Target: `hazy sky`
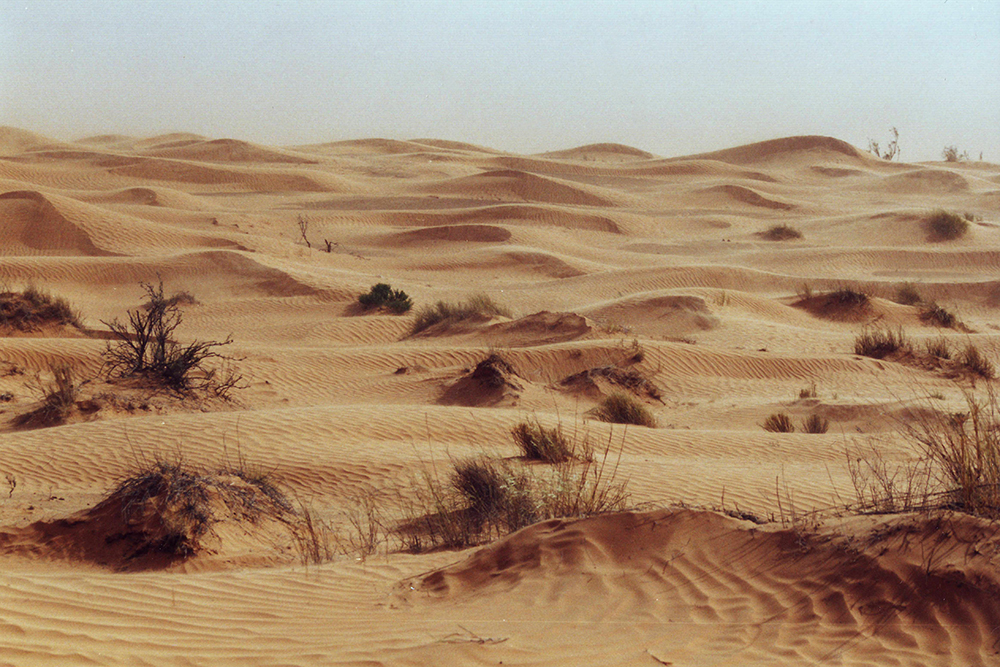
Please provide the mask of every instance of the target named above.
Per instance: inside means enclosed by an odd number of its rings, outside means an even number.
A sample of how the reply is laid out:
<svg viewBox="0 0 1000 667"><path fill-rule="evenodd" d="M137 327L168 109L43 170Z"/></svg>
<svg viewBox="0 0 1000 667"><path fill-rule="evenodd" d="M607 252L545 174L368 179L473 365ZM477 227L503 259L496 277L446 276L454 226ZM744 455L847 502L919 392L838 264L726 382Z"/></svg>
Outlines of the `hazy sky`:
<svg viewBox="0 0 1000 667"><path fill-rule="evenodd" d="M454 139L527 154L597 142L619 142L671 157L795 134L828 134L866 149L869 137L886 142L890 126L898 126L903 160L937 159L946 144L1000 163L1000 2L994 0L683 2L628 0L354 0L216 1L0 0L0 122L66 140L107 132L145 136L176 130L283 145L369 137Z"/></svg>

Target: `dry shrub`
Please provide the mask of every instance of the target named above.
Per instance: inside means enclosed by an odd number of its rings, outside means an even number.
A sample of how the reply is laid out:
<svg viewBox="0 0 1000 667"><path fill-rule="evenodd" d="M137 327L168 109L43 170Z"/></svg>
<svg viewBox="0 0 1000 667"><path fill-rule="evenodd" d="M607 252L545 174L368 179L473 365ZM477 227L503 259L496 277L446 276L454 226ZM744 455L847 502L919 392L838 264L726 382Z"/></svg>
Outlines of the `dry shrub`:
<svg viewBox="0 0 1000 667"><path fill-rule="evenodd" d="M760 232L760 236L766 240L771 241L783 241L803 238L803 234L797 229L786 224L779 225L775 225L763 232Z"/></svg>
<svg viewBox="0 0 1000 667"><path fill-rule="evenodd" d="M815 382L812 382L809 386L804 388L800 389L799 394L799 398L800 400L817 398L818 394L817 390L817 386Z"/></svg>
<svg viewBox="0 0 1000 667"><path fill-rule="evenodd" d="M884 327L874 327L865 327L859 335L855 338L854 349L855 354L872 358L881 359L898 352L911 350L911 345L901 328L894 330Z"/></svg>
<svg viewBox="0 0 1000 667"><path fill-rule="evenodd" d="M814 414L803 421L802 431L811 434L822 434L827 432L829 428L829 420L818 415Z"/></svg>
<svg viewBox="0 0 1000 667"><path fill-rule="evenodd" d="M452 323L470 319L490 319L497 316L510 317L511 311L495 302L489 297L485 295L474 295L463 302L453 303L438 301L432 306L427 306L419 311L410 331L410 335L414 335L442 322L448 322Z"/></svg>
<svg viewBox="0 0 1000 667"><path fill-rule="evenodd" d="M959 215L945 211L939 210L934 213L928 218L926 223L928 231L932 240L939 241L953 240L961 237L966 234L969 228L969 223Z"/></svg>
<svg viewBox="0 0 1000 667"><path fill-rule="evenodd" d="M195 341L182 346L175 338L175 332L182 322L182 316L177 302L164 297L162 280L157 287L143 283L148 299L142 308L128 311L128 323L121 323L116 319L110 322L102 322L110 329L114 339L104 351L105 369L109 376L126 377L141 375L178 392L186 391L195 388L212 389L224 399L232 389L244 386L242 375L231 366L232 358L217 352L218 348L232 344L231 336L223 341ZM214 360L222 364L222 372L207 367L208 360Z"/></svg>
<svg viewBox="0 0 1000 667"><path fill-rule="evenodd" d="M603 400L592 412L593 416L602 421L610 423L627 424L656 428L656 420L646 407L634 398L625 394L617 393L612 393Z"/></svg>
<svg viewBox="0 0 1000 667"><path fill-rule="evenodd" d="M766 418L761 426L765 430L771 432L786 433L790 433L794 432L795 428L790 416L786 413L774 413Z"/></svg>

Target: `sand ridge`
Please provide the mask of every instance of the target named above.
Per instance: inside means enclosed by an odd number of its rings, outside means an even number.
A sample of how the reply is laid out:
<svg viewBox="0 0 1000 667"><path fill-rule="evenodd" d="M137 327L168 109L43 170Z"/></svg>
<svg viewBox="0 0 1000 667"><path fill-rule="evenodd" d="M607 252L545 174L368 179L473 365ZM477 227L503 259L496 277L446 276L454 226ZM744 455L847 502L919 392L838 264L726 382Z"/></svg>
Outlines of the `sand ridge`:
<svg viewBox="0 0 1000 667"><path fill-rule="evenodd" d="M846 457L874 445L890 466L915 457L900 423L959 411L973 383L930 363L856 356L853 341L865 326L903 327L918 347L943 336L957 349L971 341L1000 362L1000 164L886 162L831 136L786 137L692 156L657 156L639 148L606 142L527 156L447 139L366 139L284 147L179 132L147 138L110 134L67 143L15 128L0 128L0 284L15 290L31 285L68 299L81 315L81 327L44 325L0 340L0 664L372 665L703 665L991 665L1000 657L1000 539L993 524L952 512L856 518L843 510L855 497ZM480 548L407 553L399 544L364 558L348 546L365 499L377 499L387 527L402 521L422 474L445 480L456 461L483 455L544 473L545 465L522 461L509 430L526 419L608 449L631 495L627 513L541 522ZM226 349L246 381L228 400L203 394L183 397L105 378L106 321L125 317L161 279L168 294L184 293L180 339L234 341ZM214 478L209 527L180 559L156 559L165 539L155 524L120 523L127 511L105 498L138 468L152 460L182 463ZM222 467L243 461L273 476L294 507L333 527L330 557L306 566L295 513L251 521L234 509L253 489ZM17 417L41 406L58 364L72 365L81 394L65 424L16 426ZM439 323L413 335L417 312L439 301L455 304L483 294L507 309L501 313ZM655 417L656 427L611 425L593 418L597 403L615 391L630 392ZM356 298L378 282L406 291L416 305L407 315L361 308ZM903 282L959 316L963 328L941 328L921 319L921 306L896 303ZM970 226L961 239L936 241L926 224L938 208L960 214ZM869 295L865 309L841 314L823 295L847 286ZM764 431L766 417L787 412L798 428L793 434ZM802 236L774 242L761 233L776 225L792 226ZM799 426L812 415L830 420L827 434L809 434Z"/></svg>

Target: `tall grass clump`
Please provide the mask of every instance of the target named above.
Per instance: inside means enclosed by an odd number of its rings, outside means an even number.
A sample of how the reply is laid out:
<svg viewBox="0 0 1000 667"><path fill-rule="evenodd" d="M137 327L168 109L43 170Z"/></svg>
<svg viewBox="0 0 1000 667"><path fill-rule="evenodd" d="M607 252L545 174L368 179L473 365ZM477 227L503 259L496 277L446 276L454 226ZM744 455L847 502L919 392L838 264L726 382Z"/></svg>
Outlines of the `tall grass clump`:
<svg viewBox="0 0 1000 667"><path fill-rule="evenodd" d="M618 393L612 393L603 400L593 411L593 415L598 419L605 422L623 424L628 424L655 428L656 420L646 407L629 395Z"/></svg>
<svg viewBox="0 0 1000 667"><path fill-rule="evenodd" d="M814 434L822 434L827 432L829 428L829 420L818 415L813 414L805 420L804 419L802 429L805 433Z"/></svg>
<svg viewBox="0 0 1000 667"><path fill-rule="evenodd" d="M962 326L961 322L955 314L949 311L935 302L931 302L924 305L920 310L919 317L924 324L946 328L958 328Z"/></svg>
<svg viewBox="0 0 1000 667"><path fill-rule="evenodd" d="M915 442L935 468L940 477L938 481L944 488L939 494L943 504L968 513L992 519L1000 519L1000 398L991 385L984 393L977 395L969 391L965 393L967 411L956 414L932 413L933 415L907 425L906 432Z"/></svg>
<svg viewBox="0 0 1000 667"><path fill-rule="evenodd" d="M979 349L979 348L970 342L966 346L959 355L957 360L961 367L972 374L987 380L993 379L996 375L995 366Z"/></svg>
<svg viewBox="0 0 1000 667"><path fill-rule="evenodd" d="M409 334L414 335L442 322L455 322L472 319L479 319L486 320L498 316L511 317L510 310L494 301L487 295L473 295L463 302L453 303L438 301L434 305L424 307L418 313Z"/></svg>
<svg viewBox="0 0 1000 667"><path fill-rule="evenodd" d="M570 460L575 454L575 446L562 432L561 425L554 428L545 428L538 422L523 421L514 426L511 430L512 438L526 459L554 463L559 463Z"/></svg>
<svg viewBox="0 0 1000 667"><path fill-rule="evenodd" d="M774 413L767 417L761 426L765 430L770 432L785 433L790 433L794 432L795 428L790 416L786 413Z"/></svg>
<svg viewBox="0 0 1000 667"><path fill-rule="evenodd" d="M969 228L969 222L957 214L939 210L932 214L927 220L927 228L933 240L942 241L954 240L961 237L966 234Z"/></svg>
<svg viewBox="0 0 1000 667"><path fill-rule="evenodd" d="M412 551L421 551L439 547L462 548L499 538L533 523L553 518L583 517L624 510L628 501L627 480L618 480L618 468L621 452L613 458L609 441L601 458L568 459L551 466L524 466L514 460L490 458L484 455L454 462L450 473L442 477L425 469L414 478L410 495L416 498L404 506L405 519L397 529L404 547Z"/></svg>
<svg viewBox="0 0 1000 667"><path fill-rule="evenodd" d="M896 330L880 327L867 327L855 338L854 349L855 354L878 359L882 359L896 352L910 350L910 344L901 328Z"/></svg>

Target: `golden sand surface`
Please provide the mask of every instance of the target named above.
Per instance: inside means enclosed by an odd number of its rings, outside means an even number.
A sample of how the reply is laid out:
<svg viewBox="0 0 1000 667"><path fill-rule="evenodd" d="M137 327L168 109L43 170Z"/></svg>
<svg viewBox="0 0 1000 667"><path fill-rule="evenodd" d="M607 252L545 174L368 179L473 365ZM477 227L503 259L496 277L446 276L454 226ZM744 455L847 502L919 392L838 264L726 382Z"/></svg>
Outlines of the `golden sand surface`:
<svg viewBox="0 0 1000 667"><path fill-rule="evenodd" d="M943 336L957 347L973 343L996 361L1000 330L1000 165L981 162L888 163L833 137L791 137L687 157L662 157L614 143L522 156L453 141L372 139L282 148L181 133L149 138L105 136L65 143L12 127L0 132L0 292L33 285L73 304L82 327L6 328L0 338L0 429L0 665L1000 665L1000 536L994 523L950 511L862 517L844 510L857 501L847 453L874 446L890 468L912 460L916 451L900 426L922 414L962 410L964 390L989 384L936 365L854 355L854 339L867 326L902 327L917 346ZM410 553L392 536L368 556L355 551L352 520L371 498L388 533L404 518L414 483L433 478L445 485L453 462L486 455L526 467L508 431L527 419L610 448L615 480L628 483L628 512L541 522L485 545ZM208 471L235 460L265 474L329 533L329 556L313 563L281 519L218 522L183 558L151 558L132 549L122 507L101 500L149 461L173 461ZM227 400L207 393L184 395L102 374L108 322L141 305L146 284L161 281L167 294L186 292L178 340L234 340L224 348L245 381ZM594 368L638 372L654 390L633 392L658 422L655 428L606 424L590 411L619 385ZM79 400L61 425L18 424L18 417L36 409L58 365L72 366ZM442 323L410 335L420 308L485 294L511 314ZM378 282L406 291L416 306L407 314L360 309L357 299ZM920 319L921 307L894 301L903 283L958 315L963 325L944 329ZM969 216L969 232L946 242L930 235L925 221L938 208ZM477 382L472 369L493 353L512 369L499 386ZM846 313L823 295L846 286L870 296L864 308ZM795 433L768 432L761 423L779 411L791 415ZM828 433L806 434L799 425L812 414L830 421ZM780 224L799 230L800 238L770 241L764 232ZM215 489L240 487L228 476Z"/></svg>

